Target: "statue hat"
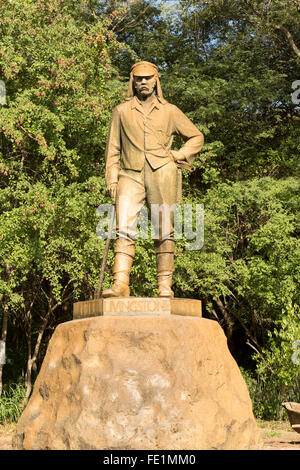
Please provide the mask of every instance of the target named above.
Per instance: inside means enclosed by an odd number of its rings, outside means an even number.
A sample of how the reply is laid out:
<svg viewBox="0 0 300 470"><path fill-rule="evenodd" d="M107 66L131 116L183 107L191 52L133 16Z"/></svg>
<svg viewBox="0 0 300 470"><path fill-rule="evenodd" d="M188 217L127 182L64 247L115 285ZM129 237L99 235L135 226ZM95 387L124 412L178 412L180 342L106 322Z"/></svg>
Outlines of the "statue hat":
<svg viewBox="0 0 300 470"><path fill-rule="evenodd" d="M158 98L161 102L165 102L163 97L159 79L158 67L154 64L146 61L142 61L134 64L131 69L130 78L126 100L132 99L135 93L133 82L133 76L143 76L147 77L148 76L155 75L156 79L156 94Z"/></svg>

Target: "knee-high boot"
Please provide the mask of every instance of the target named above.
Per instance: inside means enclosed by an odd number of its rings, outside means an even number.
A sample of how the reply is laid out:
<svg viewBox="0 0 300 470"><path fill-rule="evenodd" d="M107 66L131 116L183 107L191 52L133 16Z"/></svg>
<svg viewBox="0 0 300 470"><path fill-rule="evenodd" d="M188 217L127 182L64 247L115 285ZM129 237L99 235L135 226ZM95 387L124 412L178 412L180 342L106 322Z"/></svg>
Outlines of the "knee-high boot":
<svg viewBox="0 0 300 470"><path fill-rule="evenodd" d="M130 245L124 246L120 248L117 241L117 250L122 249L122 251L115 251L115 258L113 270L114 280L112 287L103 291L102 296L103 298L116 297L130 297L129 279L130 281L130 271L132 266L134 255L134 245Z"/></svg>
<svg viewBox="0 0 300 470"><path fill-rule="evenodd" d="M174 293L171 288L172 284L172 278L174 270L174 241L170 240L166 240L156 244L155 248L156 254L157 272L158 294L159 297L167 297L172 298L174 297Z"/></svg>

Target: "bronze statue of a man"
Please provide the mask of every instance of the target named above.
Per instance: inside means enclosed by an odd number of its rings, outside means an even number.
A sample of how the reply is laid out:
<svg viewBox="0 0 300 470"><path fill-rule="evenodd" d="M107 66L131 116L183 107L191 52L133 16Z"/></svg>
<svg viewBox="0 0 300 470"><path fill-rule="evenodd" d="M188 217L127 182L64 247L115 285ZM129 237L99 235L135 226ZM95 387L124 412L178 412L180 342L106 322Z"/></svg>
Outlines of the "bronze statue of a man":
<svg viewBox="0 0 300 470"><path fill-rule="evenodd" d="M157 68L154 64L143 61L133 65L131 72L127 99L113 110L106 150L106 188L116 204L116 225L115 258L113 270L114 278L113 286L102 293L102 297L126 297L130 295L129 284L130 272L134 257L137 220L139 213L145 202L150 208L153 204L168 208L179 202L181 181L178 177L182 168L189 168L203 145L203 135L189 119L175 106L167 102L163 97ZM154 242L157 263L158 293L159 297L173 297L174 293L171 289L174 266L174 212L163 209L162 218L169 218L169 229L165 233L160 221L155 229L158 235ZM182 137L185 143L178 151L171 150L173 138L176 134Z"/></svg>

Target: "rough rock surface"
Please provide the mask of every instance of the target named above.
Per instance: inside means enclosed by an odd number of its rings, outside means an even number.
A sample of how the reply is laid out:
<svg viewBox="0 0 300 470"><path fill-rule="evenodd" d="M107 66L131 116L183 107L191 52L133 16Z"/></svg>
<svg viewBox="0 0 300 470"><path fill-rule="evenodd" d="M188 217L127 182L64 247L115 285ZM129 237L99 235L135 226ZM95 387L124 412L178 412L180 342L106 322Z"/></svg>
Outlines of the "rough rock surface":
<svg viewBox="0 0 300 470"><path fill-rule="evenodd" d="M149 315L143 316L97 317L67 322L58 326L53 334L30 400L19 421L14 439L14 448L23 449L182 449L260 449L261 438L252 413L252 407L247 388L237 365L228 350L225 335L216 321L191 317Z"/></svg>

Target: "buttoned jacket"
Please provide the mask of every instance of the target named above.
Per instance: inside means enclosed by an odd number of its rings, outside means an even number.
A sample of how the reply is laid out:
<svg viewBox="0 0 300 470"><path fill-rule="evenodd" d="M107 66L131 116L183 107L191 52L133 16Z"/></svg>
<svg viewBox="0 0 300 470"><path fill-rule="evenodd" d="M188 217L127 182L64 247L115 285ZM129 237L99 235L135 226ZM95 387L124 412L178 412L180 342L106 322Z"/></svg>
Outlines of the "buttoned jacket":
<svg viewBox="0 0 300 470"><path fill-rule="evenodd" d="M144 109L136 96L113 109L106 149L106 186L117 182L120 169L128 169L138 171L142 171L146 158L154 171L174 159L171 149L174 135L180 135L185 142L176 154L185 158L178 163L189 168L203 145L203 135L191 121L176 106L154 96L149 111L146 115Z"/></svg>

